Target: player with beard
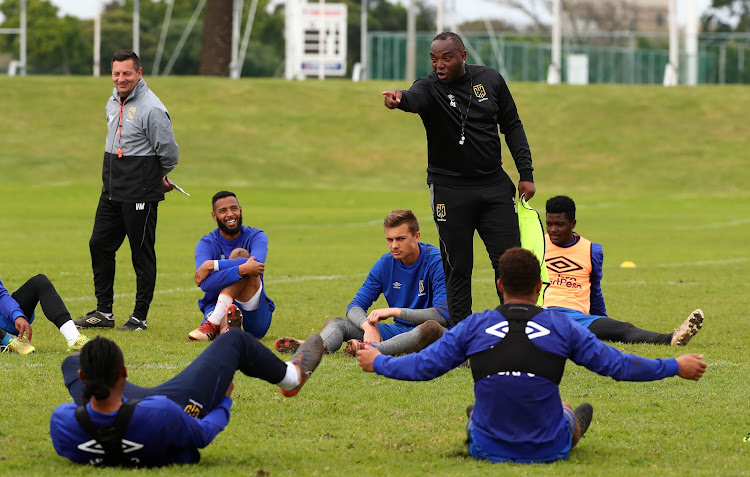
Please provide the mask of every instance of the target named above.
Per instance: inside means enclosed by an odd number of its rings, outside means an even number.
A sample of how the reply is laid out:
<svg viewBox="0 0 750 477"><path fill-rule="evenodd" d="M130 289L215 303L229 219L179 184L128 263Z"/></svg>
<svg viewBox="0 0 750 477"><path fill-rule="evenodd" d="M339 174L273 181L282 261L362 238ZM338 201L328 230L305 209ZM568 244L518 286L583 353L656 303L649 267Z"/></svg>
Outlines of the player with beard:
<svg viewBox="0 0 750 477"><path fill-rule="evenodd" d="M225 328L238 327L260 339L264 336L270 326L275 304L266 294L263 278L264 266L268 251L268 236L261 230L242 225L242 208L233 192L219 191L212 198L212 217L219 227L201 238L195 249L196 271L194 281L206 294L197 303L205 316L202 325L189 333L189 338L196 341L211 341Z"/></svg>

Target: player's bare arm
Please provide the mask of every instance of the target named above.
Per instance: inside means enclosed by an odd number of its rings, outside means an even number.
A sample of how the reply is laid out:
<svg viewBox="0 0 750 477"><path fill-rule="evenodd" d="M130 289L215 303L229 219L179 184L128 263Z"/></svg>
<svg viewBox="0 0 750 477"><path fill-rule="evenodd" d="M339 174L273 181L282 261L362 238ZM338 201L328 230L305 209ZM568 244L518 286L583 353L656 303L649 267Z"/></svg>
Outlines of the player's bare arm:
<svg viewBox="0 0 750 477"><path fill-rule="evenodd" d="M250 256L245 263L239 266L239 272L240 276L261 276L264 272L264 264L256 261L254 256Z"/></svg>
<svg viewBox="0 0 750 477"><path fill-rule="evenodd" d="M214 260L205 260L198 268L195 273L194 280L198 287L208 276L214 269Z"/></svg>

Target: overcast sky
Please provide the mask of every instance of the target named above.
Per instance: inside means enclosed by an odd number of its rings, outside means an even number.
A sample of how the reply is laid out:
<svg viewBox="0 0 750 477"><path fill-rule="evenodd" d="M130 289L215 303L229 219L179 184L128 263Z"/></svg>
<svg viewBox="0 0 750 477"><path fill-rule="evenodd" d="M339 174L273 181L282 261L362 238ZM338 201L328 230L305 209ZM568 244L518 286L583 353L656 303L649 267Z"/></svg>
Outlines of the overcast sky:
<svg viewBox="0 0 750 477"><path fill-rule="evenodd" d="M500 6L492 0L445 0L446 6L452 2L458 5L455 20L459 23L469 20L489 18L501 18L511 21L524 21L525 17L517 12ZM95 14L95 0L50 0L52 4L58 6L63 15L67 14L83 18L92 18ZM712 0L696 0L697 9L700 14L707 9ZM685 0L677 1L680 23L684 23ZM408 4L408 0L389 0L397 3ZM445 17L446 26L450 26L452 18ZM432 4L437 5L437 0L426 0ZM109 0L101 0L102 5ZM310 1L315 4L315 0Z"/></svg>

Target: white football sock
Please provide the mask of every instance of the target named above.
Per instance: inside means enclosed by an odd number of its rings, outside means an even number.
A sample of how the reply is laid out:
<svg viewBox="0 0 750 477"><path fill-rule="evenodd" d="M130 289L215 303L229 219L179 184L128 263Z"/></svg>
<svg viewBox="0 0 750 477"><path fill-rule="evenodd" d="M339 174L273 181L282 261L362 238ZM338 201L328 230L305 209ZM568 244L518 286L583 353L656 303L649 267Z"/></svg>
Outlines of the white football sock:
<svg viewBox="0 0 750 477"><path fill-rule="evenodd" d="M286 362L287 368L285 376L281 382L276 384L280 388L288 391L292 390L298 386L300 381L300 377L298 369L295 365L290 362Z"/></svg>
<svg viewBox="0 0 750 477"><path fill-rule="evenodd" d="M69 320L61 326L59 330L64 337L68 343L68 345L72 345L80 335L80 333L76 327L72 320Z"/></svg>
<svg viewBox="0 0 750 477"><path fill-rule="evenodd" d="M207 320L216 325L220 325L222 320L225 316L227 311L228 306L233 303L233 298L227 294L221 293L217 301L216 306L211 314Z"/></svg>

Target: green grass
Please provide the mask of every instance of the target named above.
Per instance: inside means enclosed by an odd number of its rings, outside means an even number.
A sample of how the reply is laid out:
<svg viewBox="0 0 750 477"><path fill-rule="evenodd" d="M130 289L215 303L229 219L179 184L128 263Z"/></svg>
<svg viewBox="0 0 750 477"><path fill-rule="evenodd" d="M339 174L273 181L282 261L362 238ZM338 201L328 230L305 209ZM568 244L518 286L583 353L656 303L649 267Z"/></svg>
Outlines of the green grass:
<svg viewBox="0 0 750 477"><path fill-rule="evenodd" d="M586 399L595 406L594 424L567 462L544 465L493 465L469 459L464 448L464 409L473 397L470 371L461 368L429 383L403 383L360 372L354 360L329 355L298 397L287 399L265 382L237 376L231 423L204 452L201 465L159 470L160 475L253 475L262 471L275 475L477 475L496 472L520 475L645 475L738 475L748 472L750 444L741 441L750 431L747 311L750 292L744 272L750 262L746 241L750 231L745 109L750 89L739 87L674 88L615 86L570 87L515 83L511 86L531 143L538 194L531 204L541 209L549 196L565 192L579 203L577 231L605 246L605 296L610 315L656 331L669 331L697 306L707 314L704 329L686 349L706 356L710 369L699 383L673 379L651 383L617 383L569 363L561 389L563 398L575 404ZM209 197L220 188L236 191L244 208L245 222L266 230L271 240L266 279L269 294L279 305L264 345L283 335L302 336L317 330L328 317L341 315L375 259L386 251L380 221L392 208L411 207L422 221L423 241L436 242L425 181L425 138L419 117L383 108L380 91L406 84L183 78L146 78L170 110L181 151L180 165L170 177L194 195L169 197L160 206L157 238L158 280L147 334L101 331L123 346L132 382L150 386L166 380L197 356L206 345L187 342L186 334L200 322L196 302L201 292L193 285L193 247L212 227ZM76 318L95 306L88 245L100 183L105 101L112 84L106 79L62 77L0 78L0 199L0 279L12 291L33 274L44 271L50 277ZM68 463L54 453L48 434L48 416L57 405L69 399L58 368L66 354L64 341L40 312L34 327L34 356L0 355L0 473L83 475L91 470ZM119 325L131 311L135 284L127 246L120 249L114 311ZM489 262L479 240L475 241L474 311L496 306ZM618 343L617 348L651 357L673 357L686 350ZM618 268L626 259L637 263L635 270ZM506 154L507 170L518 177Z"/></svg>

